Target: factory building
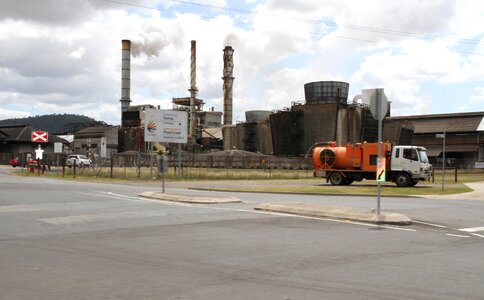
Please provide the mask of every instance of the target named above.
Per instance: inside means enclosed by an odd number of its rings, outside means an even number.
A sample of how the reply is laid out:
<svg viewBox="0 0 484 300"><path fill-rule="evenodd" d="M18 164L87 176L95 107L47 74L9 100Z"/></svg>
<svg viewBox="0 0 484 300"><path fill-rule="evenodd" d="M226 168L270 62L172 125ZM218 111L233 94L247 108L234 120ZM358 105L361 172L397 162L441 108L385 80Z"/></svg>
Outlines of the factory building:
<svg viewBox="0 0 484 300"><path fill-rule="evenodd" d="M484 112L472 112L468 113L437 114L393 117L385 119L385 126L402 126L413 127L413 133L410 144L419 145L425 147L432 163L440 164L443 158L444 142L442 136L445 131L445 154L447 166L467 167L474 166L475 161L484 161Z"/></svg>
<svg viewBox="0 0 484 300"><path fill-rule="evenodd" d="M305 100L291 103L290 107L272 111L246 111L246 122L233 124L232 118L234 70L233 54L235 49L227 45L223 50L223 113L213 110L203 111L204 101L195 97L198 91L196 84L196 42L192 41L191 54L190 97L172 98L173 109L189 111L189 149L199 146L204 149L220 149L229 150L236 149L280 156L303 156L315 142L336 141L339 145L377 141L378 122L371 115L368 104L348 101L349 83L334 81L324 81L312 82L304 84ZM412 144L426 147L431 158L436 162L442 155L442 140L435 135L446 132L446 157L463 165L469 165L476 161L484 161L484 139L480 136L484 129L484 112L432 115L390 117L390 104L383 125L383 140L399 144ZM144 110L154 106L150 105L130 106L130 41L122 40L122 84L121 91L122 125L119 131L118 152L132 150L145 151L143 138L144 120Z"/></svg>
<svg viewBox="0 0 484 300"><path fill-rule="evenodd" d="M122 40L121 98L121 125L118 135L118 152L134 151L147 152L146 145L144 138L144 134L145 122L144 113L146 109L157 108L151 104L131 106L130 90L131 66L131 42L128 40ZM173 110L182 110L188 112L188 144L183 146L183 148L195 151L195 148L200 147L202 142L202 131L207 128L221 127L222 112L216 112L213 108L209 111L203 111L204 100L196 98L198 90L196 86L196 41L191 41L190 87L188 90L190 93L190 97L172 98ZM217 145L217 148L221 148L221 139L217 142L206 141L211 137L205 137L205 145L210 149L212 145Z"/></svg>

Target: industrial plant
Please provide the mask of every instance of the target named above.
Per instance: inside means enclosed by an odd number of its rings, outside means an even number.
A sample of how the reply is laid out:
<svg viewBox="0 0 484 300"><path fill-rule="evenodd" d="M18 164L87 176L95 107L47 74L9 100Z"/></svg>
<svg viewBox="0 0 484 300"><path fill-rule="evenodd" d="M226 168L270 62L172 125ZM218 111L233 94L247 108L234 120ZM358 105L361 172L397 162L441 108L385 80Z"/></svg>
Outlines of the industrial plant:
<svg viewBox="0 0 484 300"><path fill-rule="evenodd" d="M205 100L197 98L198 89L196 83L196 41L191 41L191 53L189 96L172 98L173 110L188 111L188 142L181 147L187 153L213 153L217 151L225 151L240 150L249 153L288 157L303 157L313 144L322 141L334 141L339 145L352 144L377 141L377 122L370 112L369 103L365 103L360 100L348 100L349 83L338 81L320 81L305 83L304 88L305 99L290 102L290 107L276 108L272 111L260 110L246 111L246 121L233 124L232 118L234 75L234 49L228 45L223 49L221 69L222 73L223 112L215 111L213 107L204 111ZM415 144L429 148L431 157L436 159L443 154L439 147L440 141L435 138L435 133L446 130L452 144L448 148L447 157L468 162L479 160L484 157L483 138L481 142L480 131L484 129L482 123L484 112L461 114L392 117L390 104L383 125L383 139L396 145ZM121 123L118 136L118 152L134 151L143 152L148 151L143 135L145 125L144 109L157 107L150 104L131 106L130 90L131 68L131 42L123 39L122 44L121 97ZM460 120L465 120L466 127L458 126ZM164 145L170 149L174 145Z"/></svg>

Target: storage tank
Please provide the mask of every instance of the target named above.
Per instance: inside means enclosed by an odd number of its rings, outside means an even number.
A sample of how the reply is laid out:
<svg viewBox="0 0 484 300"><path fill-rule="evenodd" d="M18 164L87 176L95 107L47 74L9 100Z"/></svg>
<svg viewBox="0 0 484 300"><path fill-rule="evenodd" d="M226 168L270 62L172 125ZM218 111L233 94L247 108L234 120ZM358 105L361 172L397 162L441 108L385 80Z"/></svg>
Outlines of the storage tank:
<svg viewBox="0 0 484 300"><path fill-rule="evenodd" d="M253 110L251 111L246 111L245 114L246 118L246 122L249 123L253 122L262 121L268 119L270 114L271 114L271 111L261 110Z"/></svg>
<svg viewBox="0 0 484 300"><path fill-rule="evenodd" d="M315 148L313 154L313 163L315 168L328 169L356 169L361 167L362 157L362 151L361 144L357 144L354 146L348 145L341 147L337 147L335 142L332 142L327 145L329 146L317 147Z"/></svg>
<svg viewBox="0 0 484 300"><path fill-rule="evenodd" d="M346 103L348 97L349 87L349 83L345 82L335 81L321 81L308 83L304 85L306 104L316 103L320 103L324 102L328 103L335 102L342 102Z"/></svg>

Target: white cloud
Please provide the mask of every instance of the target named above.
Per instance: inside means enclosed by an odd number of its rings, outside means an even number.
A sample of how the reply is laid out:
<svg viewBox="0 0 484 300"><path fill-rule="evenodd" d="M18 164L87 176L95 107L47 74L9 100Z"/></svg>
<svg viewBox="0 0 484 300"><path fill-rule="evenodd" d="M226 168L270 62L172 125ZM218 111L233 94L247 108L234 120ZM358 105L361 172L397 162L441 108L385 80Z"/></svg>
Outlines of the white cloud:
<svg viewBox="0 0 484 300"><path fill-rule="evenodd" d="M72 112L97 116L108 123L119 124L120 111L121 39L133 40L132 77L132 105L149 103L171 108L171 98L188 96L190 80L190 40L197 40L197 77L198 97L206 100L206 105L222 111L222 48L228 44L234 47L234 118L243 119L245 109L280 109L304 98L304 83L322 80L346 80L357 93L359 88L383 87L393 104L394 114L424 113L431 110L433 95L422 91L422 84L435 82L442 86L484 79L484 55L470 55L466 52L484 52L483 5L478 1L375 1L347 1L329 0L322 2L311 0L289 1L285 0L247 1L256 13L247 13L215 8L228 6L225 0L207 1L208 7L191 6L182 1L129 1L147 7L162 6L160 11L93 0L66 1L38 0L30 6L10 1L0 0L3 9L0 13L0 77L0 92L6 100L0 103L2 110L18 110L18 114L35 113L31 108L48 113ZM192 12L199 8L205 11L199 15ZM19 104L14 107L5 104L14 102ZM183 11L188 5L190 13Z"/></svg>

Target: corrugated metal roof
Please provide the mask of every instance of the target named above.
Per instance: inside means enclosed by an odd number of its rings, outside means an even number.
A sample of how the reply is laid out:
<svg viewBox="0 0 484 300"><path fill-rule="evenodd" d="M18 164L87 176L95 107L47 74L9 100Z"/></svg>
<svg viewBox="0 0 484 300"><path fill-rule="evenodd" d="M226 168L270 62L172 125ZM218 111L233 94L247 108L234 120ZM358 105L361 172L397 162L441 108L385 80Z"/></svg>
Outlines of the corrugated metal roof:
<svg viewBox="0 0 484 300"><path fill-rule="evenodd" d="M204 128L202 132L202 138L214 138L221 139L223 138L222 133L222 129L219 127L215 128Z"/></svg>
<svg viewBox="0 0 484 300"><path fill-rule="evenodd" d="M3 140L7 142L31 142L32 131L35 129L31 126L21 125L14 125L10 126L0 127L0 129L3 133L7 135ZM54 143L56 142L67 143L67 141L54 135L48 134L48 143Z"/></svg>
<svg viewBox="0 0 484 300"><path fill-rule="evenodd" d="M85 128L76 132L75 135L94 134L101 134L114 128L118 126L104 125L99 125L101 126L96 126Z"/></svg>
<svg viewBox="0 0 484 300"><path fill-rule="evenodd" d="M434 133L440 133L444 131L449 132L475 132L479 130L484 130L481 124L484 117L484 112L480 112L478 113L445 114L437 115L411 116L403 117L392 117L387 119L392 120L406 120L410 123L415 126L414 132L415 134Z"/></svg>

